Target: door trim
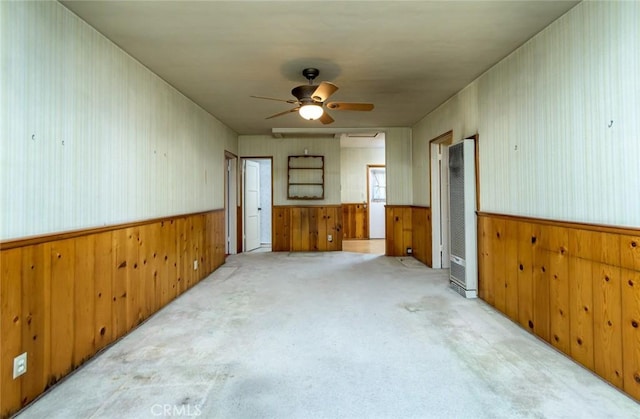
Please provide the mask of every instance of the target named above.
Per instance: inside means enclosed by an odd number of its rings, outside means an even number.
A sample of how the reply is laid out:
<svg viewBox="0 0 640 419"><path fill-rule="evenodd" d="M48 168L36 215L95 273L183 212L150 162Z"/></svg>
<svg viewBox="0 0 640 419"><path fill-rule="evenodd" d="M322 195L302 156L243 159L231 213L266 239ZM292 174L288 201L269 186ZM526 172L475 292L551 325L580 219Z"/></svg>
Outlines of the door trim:
<svg viewBox="0 0 640 419"><path fill-rule="evenodd" d="M441 232L443 228L448 228L448 226L442 226L441 208L442 196L438 195L437 206L434 203L434 191L433 187L434 181L434 171L432 167L432 149L434 145L441 146L447 146L452 144L453 140L453 130L450 130L442 134L429 141L429 169L430 173L429 180L429 196L432 213L432 264L434 269L438 269L442 268L442 254L440 248L442 244L441 239ZM440 176L441 170L437 170L437 184L440 185L442 181ZM440 186L437 190L439 194Z"/></svg>
<svg viewBox="0 0 640 419"><path fill-rule="evenodd" d="M242 168L245 160L270 160L271 164L270 166L271 174L271 213L273 219L274 207L275 206L274 199L274 160L273 156L248 155L250 156L241 156L239 159ZM239 178L241 191L240 195L244 198L244 182L243 173L241 173ZM239 206L239 214L241 214L241 218L244 218L244 213L243 202L241 202ZM271 238L272 246L274 241L274 230L273 232L274 224L272 219ZM243 237L245 231L240 231L238 237ZM237 243L242 243L243 250L244 252L244 239ZM243 172L242 170L239 172Z"/></svg>
<svg viewBox="0 0 640 419"><path fill-rule="evenodd" d="M237 213L238 202L238 157L234 154L226 150L224 152L225 159L224 168L224 199L225 221L225 254L237 254L238 224ZM228 170L231 164L232 171ZM231 190L235 191L231 195Z"/></svg>

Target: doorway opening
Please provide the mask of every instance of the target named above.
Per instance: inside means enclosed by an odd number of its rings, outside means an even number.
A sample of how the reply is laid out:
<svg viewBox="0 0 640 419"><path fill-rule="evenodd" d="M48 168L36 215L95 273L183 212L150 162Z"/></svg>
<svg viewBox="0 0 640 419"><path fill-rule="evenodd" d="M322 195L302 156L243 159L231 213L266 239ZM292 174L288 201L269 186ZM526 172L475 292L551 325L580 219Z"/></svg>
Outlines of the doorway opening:
<svg viewBox="0 0 640 419"><path fill-rule="evenodd" d="M381 254L385 254L385 208L386 200L385 139L386 135L384 131L366 131L362 130L340 134L341 156L341 201L343 212L343 251Z"/></svg>
<svg viewBox="0 0 640 419"><path fill-rule="evenodd" d="M385 223L386 187L386 168L382 165L367 165L367 196L368 208L369 230L369 239L385 239Z"/></svg>
<svg viewBox="0 0 640 419"><path fill-rule="evenodd" d="M448 145L452 144L453 140L453 132L449 131L433 139L429 142L430 163L430 194L432 217L432 264L434 269L443 268L449 268L450 264L449 260L450 256L449 245L449 225L450 213L448 196L449 192L448 161Z"/></svg>
<svg viewBox="0 0 640 419"><path fill-rule="evenodd" d="M243 159L243 180L242 184L243 198L242 210L243 218L243 252L271 251L272 239L272 202L273 198L272 185L272 157L249 157Z"/></svg>
<svg viewBox="0 0 640 419"><path fill-rule="evenodd" d="M237 184L237 156L225 150L225 163L224 174L225 178L224 182L225 188L225 202L224 206L225 212L225 255L236 254L238 247L237 243L238 207L237 193L238 189Z"/></svg>

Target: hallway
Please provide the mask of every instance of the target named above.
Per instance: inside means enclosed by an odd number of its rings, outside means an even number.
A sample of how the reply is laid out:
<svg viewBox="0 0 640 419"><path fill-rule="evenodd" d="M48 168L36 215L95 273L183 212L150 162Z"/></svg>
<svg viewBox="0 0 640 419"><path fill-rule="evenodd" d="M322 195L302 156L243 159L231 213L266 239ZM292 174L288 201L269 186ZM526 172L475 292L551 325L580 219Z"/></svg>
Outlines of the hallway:
<svg viewBox="0 0 640 419"><path fill-rule="evenodd" d="M309 253L261 252L228 256L226 264L61 383L18 416L22 418L149 418L167 416L198 416L206 418L406 418L640 418L640 405L520 328L480 300L465 300L448 288L446 272L432 270L413 259L344 252Z"/></svg>

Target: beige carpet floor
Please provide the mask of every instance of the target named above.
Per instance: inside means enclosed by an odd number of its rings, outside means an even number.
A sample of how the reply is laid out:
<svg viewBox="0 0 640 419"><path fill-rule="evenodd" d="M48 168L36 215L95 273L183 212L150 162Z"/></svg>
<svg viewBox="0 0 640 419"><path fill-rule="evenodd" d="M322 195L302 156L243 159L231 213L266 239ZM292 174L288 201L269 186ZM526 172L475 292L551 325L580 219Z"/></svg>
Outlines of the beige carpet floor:
<svg viewBox="0 0 640 419"><path fill-rule="evenodd" d="M482 301L465 299L448 288L447 271L430 270L416 260L345 252L319 253L280 253L260 252L229 257L226 264L114 345L66 379L21 413L20 418L139 418L172 417L245 418L640 418L639 404L508 320Z"/></svg>

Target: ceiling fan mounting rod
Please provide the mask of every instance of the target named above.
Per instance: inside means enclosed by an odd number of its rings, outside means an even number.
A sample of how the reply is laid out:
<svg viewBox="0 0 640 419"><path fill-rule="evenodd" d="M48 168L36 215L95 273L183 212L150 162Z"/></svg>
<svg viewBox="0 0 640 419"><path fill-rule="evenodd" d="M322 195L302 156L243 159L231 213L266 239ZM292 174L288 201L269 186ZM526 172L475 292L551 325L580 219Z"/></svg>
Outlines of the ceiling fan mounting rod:
<svg viewBox="0 0 640 419"><path fill-rule="evenodd" d="M312 84L314 79L319 75L319 70L315 68L307 68L302 71L303 76L308 79L310 85L311 84Z"/></svg>

